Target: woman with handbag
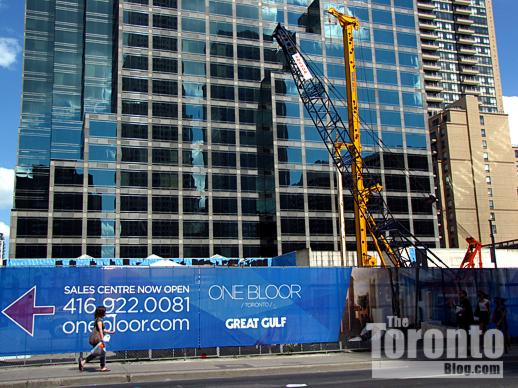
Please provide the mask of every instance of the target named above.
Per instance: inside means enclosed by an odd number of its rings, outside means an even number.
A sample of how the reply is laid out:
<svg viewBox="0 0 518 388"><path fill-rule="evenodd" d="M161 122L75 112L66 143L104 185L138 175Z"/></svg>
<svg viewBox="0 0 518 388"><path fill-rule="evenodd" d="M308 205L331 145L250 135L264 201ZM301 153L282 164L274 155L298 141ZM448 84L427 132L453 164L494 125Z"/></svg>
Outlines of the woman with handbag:
<svg viewBox="0 0 518 388"><path fill-rule="evenodd" d="M103 305L96 308L94 316L94 326L91 333L89 337L89 342L93 349L97 347L99 353L95 352L90 353L87 358L83 360L81 357L79 360L79 370L83 372L84 366L87 362L94 360L98 355L100 358L100 372L107 372L111 370L106 367L106 352L104 348L104 338L106 334L113 334L113 331L106 330L103 321L103 319L106 314L106 309Z"/></svg>

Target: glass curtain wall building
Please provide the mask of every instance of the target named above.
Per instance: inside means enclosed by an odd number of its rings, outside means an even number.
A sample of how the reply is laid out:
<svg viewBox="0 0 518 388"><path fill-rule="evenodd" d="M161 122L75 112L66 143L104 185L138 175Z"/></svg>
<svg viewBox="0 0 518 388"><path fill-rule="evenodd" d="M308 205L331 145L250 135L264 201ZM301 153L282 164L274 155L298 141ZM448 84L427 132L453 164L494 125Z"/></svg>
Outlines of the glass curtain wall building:
<svg viewBox="0 0 518 388"><path fill-rule="evenodd" d="M71 258L86 254L95 257L144 257L153 254L165 257L205 257L215 254L231 257L271 256L308 246L315 250L338 250L336 172L324 146L303 107L271 32L280 21L291 30L315 69L329 79L342 95L334 100L346 118L343 48L340 28L323 12L332 5L345 13L344 3L302 0L237 1L209 0L27 0L23 98L14 208L12 213L10 256L20 258ZM348 12L360 18L363 27L357 34L358 79L365 156L373 180L382 183L389 208L405 225L431 247L439 244L435 210L426 200L432 188L430 145L426 131L415 2L408 0L346 1ZM347 249L354 249L352 198L345 192Z"/></svg>

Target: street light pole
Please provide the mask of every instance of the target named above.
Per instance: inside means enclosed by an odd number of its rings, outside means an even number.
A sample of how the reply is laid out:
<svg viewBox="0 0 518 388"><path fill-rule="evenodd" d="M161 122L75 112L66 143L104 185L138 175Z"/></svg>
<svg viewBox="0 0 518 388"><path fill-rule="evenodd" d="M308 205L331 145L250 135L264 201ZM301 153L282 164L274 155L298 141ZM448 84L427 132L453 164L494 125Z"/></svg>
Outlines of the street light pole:
<svg viewBox="0 0 518 388"><path fill-rule="evenodd" d="M496 254L495 243L494 235L493 230L493 223L492 219L489 219L490 233L491 244L490 249L491 262L494 263L495 268L497 268Z"/></svg>

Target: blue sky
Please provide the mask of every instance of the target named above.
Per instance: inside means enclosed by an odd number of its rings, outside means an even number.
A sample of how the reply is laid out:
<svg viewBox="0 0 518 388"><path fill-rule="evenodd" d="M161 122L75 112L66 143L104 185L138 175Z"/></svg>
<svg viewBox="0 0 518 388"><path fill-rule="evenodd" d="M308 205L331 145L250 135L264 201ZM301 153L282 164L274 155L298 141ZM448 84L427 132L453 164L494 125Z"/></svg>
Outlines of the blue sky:
<svg viewBox="0 0 518 388"><path fill-rule="evenodd" d="M17 137L17 130L19 123L21 88L21 48L23 44L23 26L24 0L0 0L0 128L2 136L0 143L0 232L6 232L9 221L9 210L12 204L12 193L13 171L16 161ZM511 114L511 126L514 133L513 140L518 144L518 72L516 67L518 62L518 51L517 47L518 35L515 19L518 14L518 0L493 0L503 91L504 96L516 98L505 98L506 112Z"/></svg>

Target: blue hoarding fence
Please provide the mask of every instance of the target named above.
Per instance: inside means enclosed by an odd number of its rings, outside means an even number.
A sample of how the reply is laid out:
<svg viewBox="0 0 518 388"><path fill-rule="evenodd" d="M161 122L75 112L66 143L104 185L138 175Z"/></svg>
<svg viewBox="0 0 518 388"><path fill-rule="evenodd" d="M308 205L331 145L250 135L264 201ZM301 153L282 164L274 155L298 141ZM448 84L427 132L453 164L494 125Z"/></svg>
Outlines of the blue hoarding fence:
<svg viewBox="0 0 518 388"><path fill-rule="evenodd" d="M67 267L49 268L0 268L0 356L17 355L71 353L89 350L88 339L96 306L105 305L107 312L104 322L107 329L116 331L109 345L111 351L127 350L211 347L328 342L338 341L351 268L213 268L93 267L81 268Z"/></svg>

